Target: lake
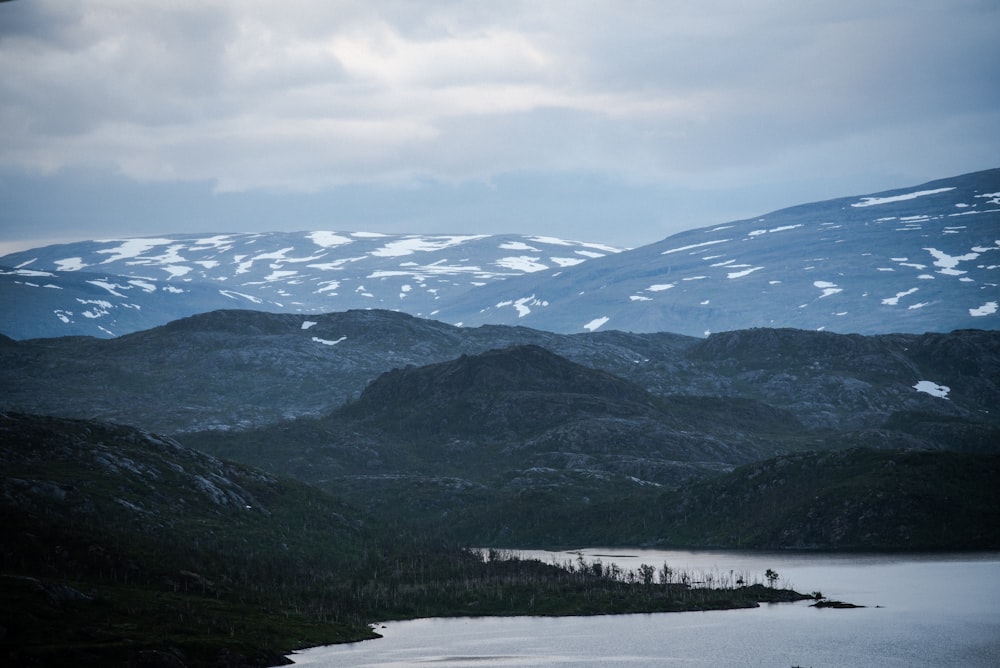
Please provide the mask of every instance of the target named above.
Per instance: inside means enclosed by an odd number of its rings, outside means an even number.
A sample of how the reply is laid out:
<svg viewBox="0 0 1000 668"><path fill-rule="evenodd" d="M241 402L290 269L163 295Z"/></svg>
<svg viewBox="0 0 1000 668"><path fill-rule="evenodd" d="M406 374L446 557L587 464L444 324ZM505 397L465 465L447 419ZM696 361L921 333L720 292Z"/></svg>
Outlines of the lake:
<svg viewBox="0 0 1000 668"><path fill-rule="evenodd" d="M866 555L593 549L578 552L521 551L516 554L560 563L582 557L631 569L643 563L717 575L744 574L761 581L766 568L779 572L779 584L806 593L821 591L829 598L866 606L858 609L816 609L807 602L768 605L746 610L555 618L533 617L424 619L378 625L382 639L308 649L289 656L296 664L324 668L432 665L453 668L579 666L645 668L655 666L810 666L935 667L954 666L993 668L1000 665L1000 554Z"/></svg>

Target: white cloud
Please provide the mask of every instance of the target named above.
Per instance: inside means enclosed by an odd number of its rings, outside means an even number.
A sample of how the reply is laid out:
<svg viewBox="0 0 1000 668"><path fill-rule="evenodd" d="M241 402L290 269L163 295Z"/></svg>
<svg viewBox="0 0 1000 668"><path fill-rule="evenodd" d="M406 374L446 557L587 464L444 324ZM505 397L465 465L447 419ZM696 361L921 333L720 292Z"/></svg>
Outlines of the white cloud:
<svg viewBox="0 0 1000 668"><path fill-rule="evenodd" d="M104 168L142 182L207 181L219 192L312 192L346 184L383 184L416 189L430 182L483 182L525 171L601 173L611 180L702 191L763 186L858 182L858 156L864 153L866 170L896 179L927 178L996 165L1000 93L990 85L999 59L1000 6L974 3L959 6L925 1L806 3L672 0L663 2L507 2L503 3L300 0L294 3L229 0L87 0L34 0L0 4L0 59L9 65L0 81L0 167L55 173L66 168ZM779 205L800 201L789 192Z"/></svg>

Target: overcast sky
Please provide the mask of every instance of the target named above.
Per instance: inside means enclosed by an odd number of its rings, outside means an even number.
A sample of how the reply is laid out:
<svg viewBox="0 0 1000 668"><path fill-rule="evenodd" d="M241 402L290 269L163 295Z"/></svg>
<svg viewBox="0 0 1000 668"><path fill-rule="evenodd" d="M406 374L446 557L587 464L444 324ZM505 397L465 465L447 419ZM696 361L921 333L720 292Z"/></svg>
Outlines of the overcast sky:
<svg viewBox="0 0 1000 668"><path fill-rule="evenodd" d="M1000 166L1000 2L993 0L701 0L514 1L296 0L12 0L0 5L0 253L56 241L191 232L333 229L339 231L529 233L630 246L654 242L678 231L750 216L803 202L867 193Z"/></svg>

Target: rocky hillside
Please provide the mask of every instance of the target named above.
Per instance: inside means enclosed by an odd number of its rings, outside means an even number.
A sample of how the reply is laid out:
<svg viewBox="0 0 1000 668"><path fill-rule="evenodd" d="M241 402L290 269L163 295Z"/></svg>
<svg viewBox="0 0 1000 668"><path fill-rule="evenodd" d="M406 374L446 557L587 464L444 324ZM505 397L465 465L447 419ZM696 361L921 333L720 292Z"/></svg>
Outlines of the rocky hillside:
<svg viewBox="0 0 1000 668"><path fill-rule="evenodd" d="M353 510L312 488L184 448L173 440L119 425L3 412L0 416L0 515L5 533L0 549L0 664L23 666L168 666L172 668L246 668L285 663L284 655L299 647L373 637L372 620L477 614L596 614L752 607L759 601L800 600L802 595L756 587L683 592L683 601L661 584L642 583L634 573L602 573L492 555L486 560L477 552L448 547L442 532L424 533L427 526L398 524L387 528L359 521Z"/></svg>
<svg viewBox="0 0 1000 668"><path fill-rule="evenodd" d="M496 499L497 507L462 509L448 517L453 531L481 544L518 546L529 545L643 545L673 548L858 551L935 550L1000 550L1000 456L993 454L858 449L790 454L740 467L730 473L670 490L638 490L627 496L593 497L570 504L555 490L547 489Z"/></svg>
<svg viewBox="0 0 1000 668"><path fill-rule="evenodd" d="M370 383L359 399L320 419L303 419L249 431L215 431L184 435L185 444L293 475L343 493L339 485L371 476L460 480L467 487L495 486L507 476L528 476L519 485L550 485L569 477L635 485L673 485L779 452L804 448L803 429L792 414L751 400L712 401L680 397L659 398L629 381L571 362L537 346L515 346L436 364L389 371ZM366 504L363 490L353 501Z"/></svg>
<svg viewBox="0 0 1000 668"><path fill-rule="evenodd" d="M0 553L0 661L6 665L58 665L257 666L281 664L283 654L303 642L355 638L367 635L364 623L345 610L340 612L321 600L302 594L302 582L331 586L361 565L361 546L374 538L351 509L310 487L187 449L172 440L120 425L6 413L0 414L0 512L5 534ZM260 615L263 606L283 613Z"/></svg>
<svg viewBox="0 0 1000 668"><path fill-rule="evenodd" d="M664 532L658 539L670 544L780 549L927 550L997 549L1000 545L1000 456L918 451L903 452L854 449L846 451L790 455L742 467L728 475L668 493L656 505L655 515Z"/></svg>
<svg viewBox="0 0 1000 668"><path fill-rule="evenodd" d="M158 328L108 340L80 337L0 342L0 405L3 409L110 420L172 435L184 444L315 484L385 521L405 523L427 533L447 529L467 538L536 541L544 530L578 543L612 539L616 506L644 507L665 491L770 456L863 446L883 450L930 450L996 454L1000 438L1000 332L967 329L946 334L860 336L795 330L757 329L720 333L703 340L675 335L608 332L562 335L516 327L459 328L386 311L359 311L321 316L224 311L184 319ZM569 522L574 513L603 508L601 521ZM643 540L657 539L651 522Z"/></svg>
<svg viewBox="0 0 1000 668"><path fill-rule="evenodd" d="M537 346L521 346L461 357L448 362L388 371L370 384L358 399L320 419L301 419L254 430L189 433L183 437L188 445L298 478L337 493L378 516L433 531L460 530L465 539L540 541L543 529L567 542L620 541L629 533L615 533L612 511L588 522L552 522L542 519L615 503L631 508L652 502L656 490L679 488L694 480L712 478L740 464L787 453L838 450L864 444L882 449L939 449L997 453L1000 431L996 423L932 404L949 400L910 387L901 401L889 382L835 400L850 403L860 395L868 397L867 420L881 413L878 424L843 427L804 424L797 411L745 396L655 395L624 379L568 361ZM829 355L801 382L781 365L770 398L799 386L798 402L810 391L821 397L839 382L818 372L822 365L857 374L864 365L858 361L873 349L860 336L853 354L847 345L841 360ZM714 383L728 378L729 387L754 386L742 374L761 380L758 362L740 361L740 342L729 341L734 352L711 377ZM751 333L778 339L803 335L800 347L822 348L809 337L837 335L783 331ZM697 359L705 342L685 351L686 359ZM739 365L735 377L722 375L728 363ZM639 542L654 540L654 521Z"/></svg>
<svg viewBox="0 0 1000 668"><path fill-rule="evenodd" d="M354 311L315 316L238 311L218 311L181 320L150 330L110 340L76 337L22 341L0 340L0 405L11 410L118 421L165 433L211 428L242 428L274 422L283 418L321 415L356 397L378 375L393 368L429 364L508 345L527 344L543 345L576 361L620 373L647 363L667 364L676 350L694 342L691 338L665 334L639 336L610 332L594 336L570 336L510 327L459 328L388 311Z"/></svg>
<svg viewBox="0 0 1000 668"><path fill-rule="evenodd" d="M759 329L721 333L704 340L667 334L632 334L610 331L566 336L519 327L458 328L393 312L359 311L319 316L222 311L189 318L147 331L109 340L74 337L25 341L0 340L0 409L116 421L163 433L262 426L288 418L321 416L358 396L379 375L395 368L429 365L512 345L538 345L576 363L621 377L660 397L679 395L751 400L794 413L798 421L812 428L842 431L882 430L890 419L903 428L909 421L892 417L919 414L940 426L924 431L905 428L922 447L956 447L955 425L970 425L960 442L983 440L981 425L996 425L1000 417L1000 333L970 330L945 334L862 336L792 330Z"/></svg>

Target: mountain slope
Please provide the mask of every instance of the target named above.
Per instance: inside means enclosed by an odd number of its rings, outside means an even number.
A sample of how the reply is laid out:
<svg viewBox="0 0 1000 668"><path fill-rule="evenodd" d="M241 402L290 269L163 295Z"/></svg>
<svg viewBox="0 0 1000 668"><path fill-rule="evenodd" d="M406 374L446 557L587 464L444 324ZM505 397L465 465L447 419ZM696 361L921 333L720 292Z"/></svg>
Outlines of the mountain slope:
<svg viewBox="0 0 1000 668"><path fill-rule="evenodd" d="M534 561L482 555L444 543L440 534L418 534L413 526L385 529L353 519L353 510L312 488L183 448L172 440L119 425L0 412L0 520L5 532L0 548L0 663L15 666L143 666L250 668L285 663L284 655L300 647L375 637L371 621L476 614L601 614L753 607L757 601L800 600L803 595L759 588L700 590L678 602L675 592L617 573L604 575Z"/></svg>
<svg viewBox="0 0 1000 668"><path fill-rule="evenodd" d="M7 409L72 417L98 417L166 433L197 429L250 427L290 417L324 414L358 395L371 380L392 368L433 363L508 345L531 344L546 346L574 360L621 374L644 365L669 365L677 350L695 342L692 338L666 334L637 335L609 332L596 335L570 336L510 327L459 328L394 312L371 310L311 316L232 310L193 316L164 326L113 339L70 337L24 341L0 340L0 406Z"/></svg>
<svg viewBox="0 0 1000 668"><path fill-rule="evenodd" d="M514 500L549 489L557 493L559 507L639 493L643 499L654 489L714 475L735 465L816 445L816 439L790 413L751 400L678 397L660 398L621 378L568 361L540 347L528 345L463 356L447 362L390 371L371 382L358 399L322 418L290 421L255 430L188 433L182 439L189 446L300 479L342 496L386 521L416 526L431 534L446 530L453 514L473 513L485 525L505 524L511 532L524 532L523 517L505 517L497 511Z"/></svg>
<svg viewBox="0 0 1000 668"><path fill-rule="evenodd" d="M729 468L732 464L760 459L782 448L794 450L802 429L792 415L752 401L732 400L754 416L754 429L750 434L721 418L730 414L728 402L691 403L656 396L621 378L568 361L540 347L528 345L490 351L436 364L389 371L370 383L360 398L321 418L286 421L258 430L190 433L183 440L194 447L318 483L338 492L345 477L393 476L462 479L468 486L494 485L500 478L529 471L540 481L571 476L630 479L635 483L675 484L681 480Z"/></svg>
<svg viewBox="0 0 1000 668"><path fill-rule="evenodd" d="M1000 456L945 452L878 450L858 448L840 451L795 453L740 467L729 473L669 490L573 504L562 503L558 494L543 490L530 496L501 498L493 514L509 519L505 521L486 521L480 509L459 510L448 519L456 532L484 545L646 545L672 548L855 551L932 550L997 550L1000 543Z"/></svg>
<svg viewBox="0 0 1000 668"><path fill-rule="evenodd" d="M658 504L657 512L666 531L660 538L674 544L812 549L994 549L1000 546L1000 456L949 453L856 450L791 455L742 467L727 475L666 494Z"/></svg>
<svg viewBox="0 0 1000 668"><path fill-rule="evenodd" d="M996 453L1000 443L1000 422L984 408L999 396L994 373L1000 368L1000 333L971 331L942 335L868 337L788 330L754 330L715 335L680 352L676 366L689 375L689 389L701 383L726 395L671 394L659 397L628 381L571 362L536 346L520 346L460 357L447 362L390 371L371 382L358 399L324 417L283 422L260 429L185 434L187 445L303 480L342 495L374 515L432 532L457 530L465 540L540 541L545 530L567 541L625 540L614 526L613 504L629 508L651 502L657 489L674 488L698 478L710 478L737 465L779 454L867 445L881 449L930 449ZM976 390L947 399L940 384L929 394L922 383L898 380L920 377L920 358L929 351L941 352L932 368L944 374L949 349L961 355L973 351L971 366L946 377L952 382L967 377ZM601 509L591 522L565 524L554 520L592 506Z"/></svg>
<svg viewBox="0 0 1000 668"><path fill-rule="evenodd" d="M418 368L397 369L382 375L369 385L358 400L333 413L327 420L345 423L352 436L366 432L377 436L387 449L408 450L419 470L482 478L491 477L515 460L518 468L551 467L622 473L638 476L644 470L653 481L676 480L668 470L673 462L708 463L713 471L721 465L758 459L769 453L778 432L788 438L802 428L792 415L763 405L754 406L756 431L751 435L739 432L721 419L729 412L724 403L696 405L653 395L636 385L607 373L574 363L537 346L517 346ZM402 457L386 457L389 468ZM768 433L768 444L759 436Z"/></svg>
<svg viewBox="0 0 1000 668"><path fill-rule="evenodd" d="M523 274L572 266L622 249L596 244L533 236L505 235L393 235L317 231L292 233L188 235L96 241L50 246L0 257L0 321L3 333L17 339L85 334L103 338L125 334L195 314L221 309L244 308L277 312L316 313L368 308L395 309L431 318L442 305L469 289Z"/></svg>
<svg viewBox="0 0 1000 668"><path fill-rule="evenodd" d="M280 664L283 654L302 644L369 637L365 622L348 609L336 610L315 591L344 584L342 578L362 565L362 545L371 544L373 535L344 504L306 486L184 448L174 441L121 425L0 412L0 518L5 531L0 564L0 659L6 665L80 665L259 666ZM303 583L312 581L313 591L303 592ZM277 614L260 614L267 607Z"/></svg>
<svg viewBox="0 0 1000 668"><path fill-rule="evenodd" d="M0 332L15 339L69 335L117 336L210 310L236 308L309 314L370 308L392 309L460 325L515 324L562 333L613 329L638 332L675 332L693 336L752 327L779 327L868 334L1000 328L1000 168L901 189L796 206L755 218L687 231L633 250L534 236L504 235L383 235L321 231L292 233L175 235L155 238L94 241L40 248L0 257Z"/></svg>
<svg viewBox="0 0 1000 668"><path fill-rule="evenodd" d="M996 404L1000 387L993 379L1000 377L1000 331L963 330L944 334L860 336L795 330L762 328L714 334L685 351L685 359L710 373L692 382L691 390L707 394L732 394L754 398L790 409L808 425L846 430L878 427L896 412L916 411L997 425Z"/></svg>
<svg viewBox="0 0 1000 668"><path fill-rule="evenodd" d="M483 287L445 304L435 317L469 326L485 323L519 324L552 331L577 332L601 328L640 332L668 331L703 337L706 333L755 327L781 327L867 334L902 332L948 331L964 328L1000 329L1000 168L896 190L797 206L755 218L684 232L649 245L555 273L542 272Z"/></svg>
<svg viewBox="0 0 1000 668"><path fill-rule="evenodd" d="M703 340L668 334L632 334L613 331L564 335L518 327L459 328L394 312L360 311L314 316L223 311L197 316L135 334L107 340L78 337L18 341L0 339L0 409L74 417L106 419L168 434L207 429L238 429L270 424L289 418L322 415L357 397L372 380L391 369L433 364L512 345L537 345L579 364L617 375L660 397L697 396L699 404L745 399L789 411L808 428L858 432L859 444L879 442L881 430L894 415L916 417L935 427L924 431L907 428L907 446L985 449L1000 416L1000 331L965 330L944 334L862 336L792 330L757 329L720 333Z"/></svg>

